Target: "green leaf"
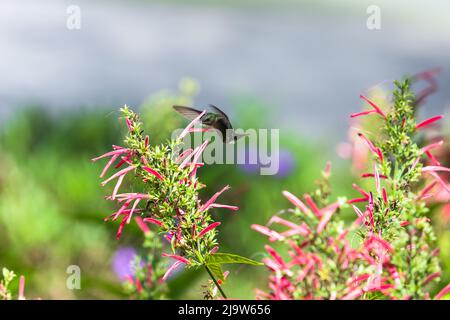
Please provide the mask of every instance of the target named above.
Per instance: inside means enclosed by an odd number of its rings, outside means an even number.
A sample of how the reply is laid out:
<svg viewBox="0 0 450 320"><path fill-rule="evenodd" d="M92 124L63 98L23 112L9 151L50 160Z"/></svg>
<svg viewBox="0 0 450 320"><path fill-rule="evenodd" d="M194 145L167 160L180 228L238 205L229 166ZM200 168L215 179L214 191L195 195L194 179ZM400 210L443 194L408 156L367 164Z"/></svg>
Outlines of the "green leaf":
<svg viewBox="0 0 450 320"><path fill-rule="evenodd" d="M219 279L223 281L225 280L224 277L224 275L220 264L216 263L210 263L212 264L207 264L207 266L214 275Z"/></svg>
<svg viewBox="0 0 450 320"><path fill-rule="evenodd" d="M262 265L264 264L235 254L221 253L216 253L208 256L207 255L206 262L208 264L226 264L237 263L241 264L258 265Z"/></svg>

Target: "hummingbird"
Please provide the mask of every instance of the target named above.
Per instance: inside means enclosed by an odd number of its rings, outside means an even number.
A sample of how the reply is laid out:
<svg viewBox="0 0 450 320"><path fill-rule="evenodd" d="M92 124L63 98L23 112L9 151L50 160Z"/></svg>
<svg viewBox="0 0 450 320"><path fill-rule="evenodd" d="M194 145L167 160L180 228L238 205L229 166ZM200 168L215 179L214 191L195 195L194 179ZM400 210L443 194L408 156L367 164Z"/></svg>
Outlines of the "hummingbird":
<svg viewBox="0 0 450 320"><path fill-rule="evenodd" d="M238 134L234 131L230 121L227 115L221 110L216 106L209 104L209 108L215 112L207 112L199 119L204 126L218 130L222 134L223 143L232 143L244 136L247 136L247 134ZM174 110L187 119L192 121L202 113L202 111L190 107L182 106L178 106L173 106Z"/></svg>

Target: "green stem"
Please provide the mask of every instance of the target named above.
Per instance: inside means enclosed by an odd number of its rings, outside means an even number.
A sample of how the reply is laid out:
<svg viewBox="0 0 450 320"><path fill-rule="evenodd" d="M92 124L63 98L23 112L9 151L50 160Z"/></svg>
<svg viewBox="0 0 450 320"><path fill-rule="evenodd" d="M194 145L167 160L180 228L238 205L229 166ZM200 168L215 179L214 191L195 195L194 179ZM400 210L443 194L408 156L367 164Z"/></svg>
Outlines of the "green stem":
<svg viewBox="0 0 450 320"><path fill-rule="evenodd" d="M227 297L223 290L214 276L206 264L204 264L204 266L209 275L220 292L223 298L226 299L227 299Z"/></svg>

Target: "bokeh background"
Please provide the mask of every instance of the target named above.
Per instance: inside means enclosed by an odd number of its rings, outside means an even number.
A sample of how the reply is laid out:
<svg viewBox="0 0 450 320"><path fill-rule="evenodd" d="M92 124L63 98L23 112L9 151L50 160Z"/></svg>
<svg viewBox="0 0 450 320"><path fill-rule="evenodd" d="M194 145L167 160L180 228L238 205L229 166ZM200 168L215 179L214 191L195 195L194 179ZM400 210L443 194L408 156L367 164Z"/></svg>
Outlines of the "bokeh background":
<svg viewBox="0 0 450 320"><path fill-rule="evenodd" d="M371 86L436 66L442 67L438 92L429 98L421 116L447 112L450 101L450 2L443 0L413 1L363 0L316 1L236 0L231 1L175 0L156 1L144 0L123 1L79 0L1 0L0 9L0 264L27 276L26 296L48 299L85 299L125 298L116 266L126 247L139 251L143 236L137 228L127 228L120 241L115 240L116 225L102 220L113 209L103 198L106 191L99 187L99 166L88 161L122 139L123 128L117 120L119 107L126 103L139 110L154 141L162 141L185 122L171 111L171 104L182 103L199 106L214 103L228 112L236 125L245 128L280 128L282 170L277 176L260 176L247 167L230 165L214 166L202 170L201 178L208 186L204 198L228 183L234 188L225 195L224 202L241 206L237 214L219 211L214 215L223 222L220 235L224 250L260 259L265 239L249 229L252 223L264 224L271 215L288 206L280 191L287 190L300 195L310 190L328 158L333 160L334 172L331 184L337 195L351 195L351 161L337 157L336 146L348 139L349 113L360 109L359 93L375 94ZM233 280L226 285L229 296L252 299L255 287L265 288L265 268L238 267L230 269ZM202 273L184 272L171 281L171 298L197 298L201 296L201 285L206 279ZM442 284L450 281L450 228L440 205L434 208L444 271ZM79 265L82 272L82 290L68 290L66 284L68 265ZM381 30L369 30L366 25L368 5L378 5L381 10ZM66 26L69 5L77 5L81 10L81 30L69 30Z"/></svg>

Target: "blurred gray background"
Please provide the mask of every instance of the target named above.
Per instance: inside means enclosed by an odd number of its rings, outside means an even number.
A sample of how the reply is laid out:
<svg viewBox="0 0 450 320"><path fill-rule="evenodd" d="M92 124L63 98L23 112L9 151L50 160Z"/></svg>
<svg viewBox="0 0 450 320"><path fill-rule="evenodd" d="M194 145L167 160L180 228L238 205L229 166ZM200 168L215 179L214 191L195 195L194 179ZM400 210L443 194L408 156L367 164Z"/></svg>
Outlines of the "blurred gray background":
<svg viewBox="0 0 450 320"><path fill-rule="evenodd" d="M182 77L191 76L203 85L198 104L214 103L231 112L232 100L242 96L254 97L277 110L271 120L273 127L291 127L301 133L320 138L332 134L333 139L345 136L349 113L360 109L359 93L376 83L437 66L443 67L443 73L439 76L440 90L429 101L427 112L441 112L450 102L450 1L443 0L385 1L376 0L334 1L182 1L0 0L0 119L4 120L19 108L33 103L64 112L70 108L106 106L115 109L123 104L138 105L152 92L166 88L175 88ZM381 30L368 30L366 26L368 5L378 5L381 10ZM81 30L69 30L66 26L68 5L78 5L81 9Z"/></svg>

